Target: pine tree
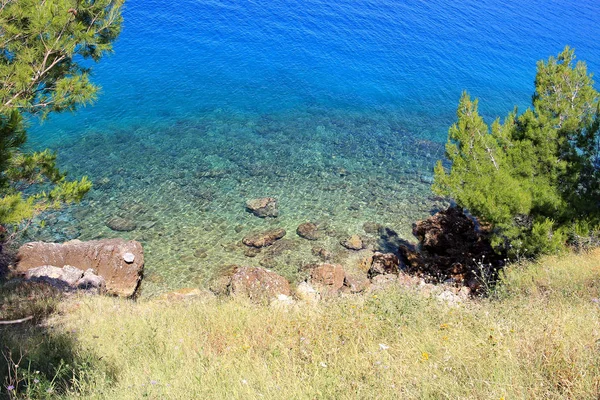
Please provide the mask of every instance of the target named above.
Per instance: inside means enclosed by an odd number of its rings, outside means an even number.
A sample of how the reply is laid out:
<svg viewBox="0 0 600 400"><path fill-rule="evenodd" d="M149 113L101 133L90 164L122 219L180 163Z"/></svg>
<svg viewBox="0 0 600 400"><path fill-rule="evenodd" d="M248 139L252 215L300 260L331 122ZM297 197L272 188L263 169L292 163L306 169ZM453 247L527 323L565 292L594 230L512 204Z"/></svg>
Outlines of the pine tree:
<svg viewBox="0 0 600 400"><path fill-rule="evenodd" d="M451 165L447 171L440 160L436 166L433 189L436 193L451 197L461 206L493 227L496 245L503 246L509 245L533 254L557 251L562 247L569 233L585 231L598 224L600 217L600 145L599 141L600 113L599 95L584 62L575 62L574 51L567 47L557 56L538 62L532 108L519 115L516 107L502 122L497 118L489 127L478 113L478 101L470 99L468 93L462 93L457 112L458 120L449 130L446 153Z"/></svg>
<svg viewBox="0 0 600 400"><path fill-rule="evenodd" d="M0 0L0 226L12 230L50 207L57 207L66 202L77 201L91 188L91 182L85 177L77 181L68 181L56 164L56 155L49 151L28 152L24 149L27 139L26 120L34 117L45 118L53 112L74 111L78 106L90 104L96 97L99 88L90 82L90 60L99 61L103 55L112 50L112 44L119 34L122 20L121 13L123 0Z"/></svg>

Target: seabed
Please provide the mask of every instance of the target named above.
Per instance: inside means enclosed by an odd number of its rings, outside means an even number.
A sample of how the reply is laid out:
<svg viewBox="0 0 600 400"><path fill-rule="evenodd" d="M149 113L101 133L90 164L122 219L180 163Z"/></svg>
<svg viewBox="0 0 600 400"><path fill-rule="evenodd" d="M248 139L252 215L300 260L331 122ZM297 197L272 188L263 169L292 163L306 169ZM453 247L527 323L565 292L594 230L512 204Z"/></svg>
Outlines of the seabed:
<svg viewBox="0 0 600 400"><path fill-rule="evenodd" d="M314 109L266 115L239 114L217 110L203 113L198 119L180 120L168 126L133 126L110 132L88 133L78 138L64 138L53 146L59 153L59 163L74 177L89 175L95 186L81 203L42 216L46 227L29 229L27 240L62 241L121 237L140 241L144 246L146 265L142 296L152 296L183 287L202 286L231 265L265 266L293 280L300 279L303 265L321 261L312 248L322 248L332 254L332 261L344 264L353 262L354 253L340 245L340 241L358 233L374 248L386 246L377 233L366 233L362 226L367 222L380 224L396 232L399 238L412 240L412 223L444 206L444 201L434 196L430 189L433 165L443 156L443 145L412 134L387 114L370 114ZM265 249L254 257L248 257L241 241L247 233L282 227L288 232L274 249ZM268 196L278 198L280 214L277 218L258 218L245 210L246 200ZM306 240L296 234L297 225L310 221L318 224L324 235L317 241ZM105 223L116 215L134 223L137 228L128 232L113 231Z"/></svg>

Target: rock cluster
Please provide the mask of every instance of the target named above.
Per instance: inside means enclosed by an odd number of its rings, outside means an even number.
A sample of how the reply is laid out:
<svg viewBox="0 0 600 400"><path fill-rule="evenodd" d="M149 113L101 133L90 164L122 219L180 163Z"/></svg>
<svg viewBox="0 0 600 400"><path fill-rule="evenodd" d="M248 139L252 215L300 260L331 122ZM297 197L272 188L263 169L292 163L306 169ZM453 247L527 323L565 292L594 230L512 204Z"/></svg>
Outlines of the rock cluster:
<svg viewBox="0 0 600 400"><path fill-rule="evenodd" d="M420 242L417 246L404 245L400 247L400 253L406 264L409 271L421 273L437 281L443 282L449 280L454 283L467 285L471 290L479 290L483 282L495 279L498 270L503 264L503 257L495 253L488 238L488 234L475 219L464 214L462 210L455 207L451 207L437 213L429 218L418 222L413 225L413 233Z"/></svg>

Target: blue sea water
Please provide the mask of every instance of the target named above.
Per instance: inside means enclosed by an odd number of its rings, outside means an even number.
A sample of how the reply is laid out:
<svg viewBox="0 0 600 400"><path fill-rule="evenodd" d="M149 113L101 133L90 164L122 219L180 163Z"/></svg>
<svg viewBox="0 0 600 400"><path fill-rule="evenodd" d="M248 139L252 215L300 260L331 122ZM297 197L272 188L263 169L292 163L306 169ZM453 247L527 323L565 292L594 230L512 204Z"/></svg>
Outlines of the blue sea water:
<svg viewBox="0 0 600 400"><path fill-rule="evenodd" d="M532 92L536 61L558 53L566 44L575 48L579 59L587 61L591 71L600 71L600 2L595 0L569 1L528 0L515 2L496 0L415 0L401 1L379 0L278 0L274 1L192 0L175 1L131 0L125 6L123 31L114 48L115 53L94 67L96 81L104 88L97 104L72 116L55 117L34 133L45 138L137 124L167 124L183 118L194 117L206 110L220 108L235 112L269 113L315 105L330 108L348 108L367 113L372 110L387 110L405 119L408 126L431 138L443 140L461 91L467 90L481 99L482 110L490 116L503 115L515 104L527 106Z"/></svg>
<svg viewBox="0 0 600 400"><path fill-rule="evenodd" d="M90 175L96 186L81 204L44 217L47 223L43 231L31 231L49 240L88 239L117 236L140 240L145 246L147 265L145 290L152 294L194 282L203 283L225 264L265 265L293 278L304 264L315 261L315 246L322 246L338 262L351 264L357 260L338 244L347 235L360 233L371 247L381 246L381 238L372 237L362 228L365 222L382 223L410 240L411 223L441 205L430 192L431 168L442 155L448 126L453 122L458 98L464 89L480 99L480 109L488 120L504 115L517 104L522 111L531 101L536 61L555 55L569 44L592 72L600 72L600 2L596 0L567 1L527 0L516 2L493 0L335 0L182 0L178 1L130 0L125 5L123 31L114 46L114 53L93 66L94 81L103 87L97 103L70 115L52 115L48 121L31 126L31 140L34 145L58 150L60 163L75 176ZM282 226L289 232L281 246L249 256L239 241L247 232ZM261 220L244 211L246 199L273 195L280 200L281 215L275 220ZM296 225L310 220L318 223L324 237L317 244L294 237ZM138 228L130 232L113 232L105 223L116 216L133 221Z"/></svg>

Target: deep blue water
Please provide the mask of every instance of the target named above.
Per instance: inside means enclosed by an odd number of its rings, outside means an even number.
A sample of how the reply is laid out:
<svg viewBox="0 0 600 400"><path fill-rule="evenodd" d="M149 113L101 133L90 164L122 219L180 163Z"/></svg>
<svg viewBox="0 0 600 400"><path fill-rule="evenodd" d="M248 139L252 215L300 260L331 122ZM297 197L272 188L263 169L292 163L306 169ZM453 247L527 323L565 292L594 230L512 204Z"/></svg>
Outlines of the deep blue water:
<svg viewBox="0 0 600 400"><path fill-rule="evenodd" d="M242 1L220 0L182 0L178 1L130 0L125 7L123 33L114 46L115 53L94 66L95 79L104 89L96 105L81 110L73 116L54 116L39 129L34 129L34 139L54 138L140 125L168 125L178 120L197 117L208 110L221 109L235 113L275 113L305 106L357 110L366 114L375 110L390 112L404 120L407 128L416 134L443 141L461 91L467 90L481 99L481 108L486 115L503 115L516 104L526 108L532 93L536 61L558 53L566 44L575 47L579 60L586 60L591 71L600 72L600 0L569 1L527 0L513 2L502 0L413 0L401 1L379 0L262 0Z"/></svg>

